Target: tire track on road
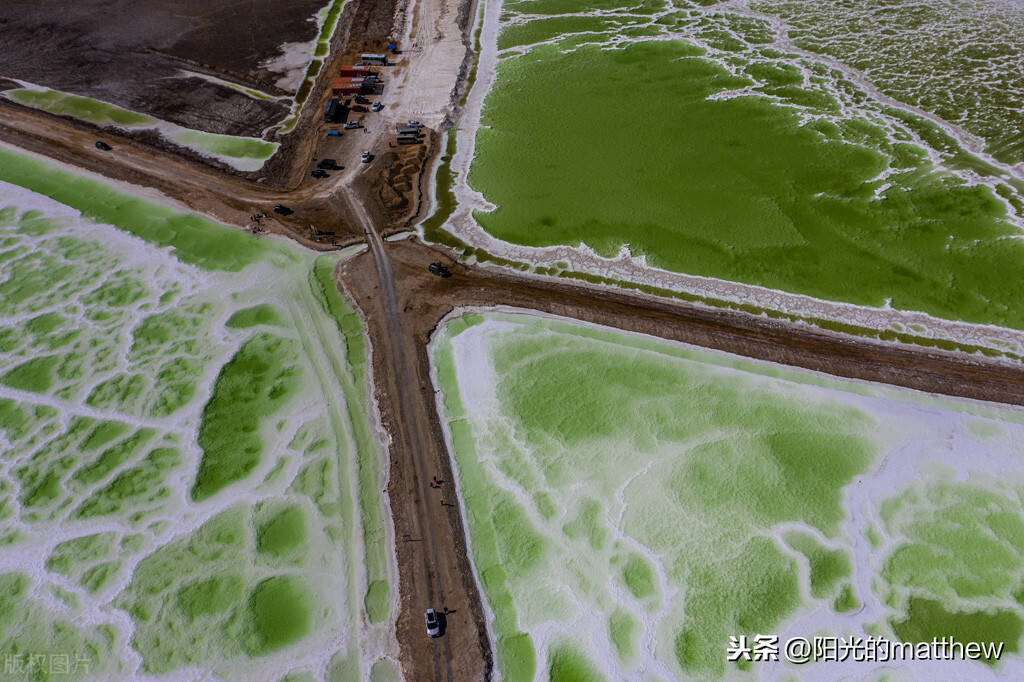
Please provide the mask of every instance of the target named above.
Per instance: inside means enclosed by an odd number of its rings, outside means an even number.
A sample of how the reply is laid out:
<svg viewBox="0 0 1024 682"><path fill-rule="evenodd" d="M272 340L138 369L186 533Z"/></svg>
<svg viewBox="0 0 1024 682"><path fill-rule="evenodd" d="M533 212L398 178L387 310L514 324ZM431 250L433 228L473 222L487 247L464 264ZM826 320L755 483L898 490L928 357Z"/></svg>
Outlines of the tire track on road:
<svg viewBox="0 0 1024 682"><path fill-rule="evenodd" d="M438 569L439 563L439 554L433 526L425 502L430 494L425 485L426 476L423 452L416 442L416 434L421 433L422 426L419 413L412 401L413 391L400 389L401 421L407 428L402 429L406 446L411 451L414 465L413 484L422 494L418 498L419 516L413 519L421 538L425 528L431 564L426 552L421 553L427 584L428 603L434 608L436 602L445 603L445 592ZM398 299L394 284L395 278L381 239L361 202L349 194L347 200L355 217L362 226L373 256L381 290L381 299L385 311L387 329L392 339L393 355L392 360L395 367L399 386L413 386L418 382L410 375L409 364L403 341L405 337L398 309ZM451 664L452 657L449 638L446 634L443 638L444 656L444 668L439 663L438 639L433 640L435 671L435 679L441 680L443 670L446 682L455 682Z"/></svg>

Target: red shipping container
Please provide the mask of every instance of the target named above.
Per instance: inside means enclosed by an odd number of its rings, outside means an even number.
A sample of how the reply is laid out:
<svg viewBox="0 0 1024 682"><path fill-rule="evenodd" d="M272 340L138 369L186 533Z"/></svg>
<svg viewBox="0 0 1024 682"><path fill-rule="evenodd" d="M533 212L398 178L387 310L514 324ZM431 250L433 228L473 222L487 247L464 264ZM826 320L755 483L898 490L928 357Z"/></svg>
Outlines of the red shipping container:
<svg viewBox="0 0 1024 682"><path fill-rule="evenodd" d="M331 90L333 96L357 95L360 94L362 86L362 78L338 78L332 83Z"/></svg>
<svg viewBox="0 0 1024 682"><path fill-rule="evenodd" d="M344 65L340 67L339 76L346 77L356 77L365 76L371 73L368 66L360 65Z"/></svg>

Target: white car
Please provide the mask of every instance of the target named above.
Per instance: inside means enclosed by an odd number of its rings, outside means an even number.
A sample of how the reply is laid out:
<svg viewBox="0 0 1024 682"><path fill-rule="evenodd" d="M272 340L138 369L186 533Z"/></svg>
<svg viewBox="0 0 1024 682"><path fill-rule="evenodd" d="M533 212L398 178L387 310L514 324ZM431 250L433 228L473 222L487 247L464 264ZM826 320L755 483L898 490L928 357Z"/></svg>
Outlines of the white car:
<svg viewBox="0 0 1024 682"><path fill-rule="evenodd" d="M369 163L372 159L373 158L370 152L365 150L362 154L361 159L362 163Z"/></svg>
<svg viewBox="0 0 1024 682"><path fill-rule="evenodd" d="M440 622L437 613L433 608L428 608L425 613L426 629L428 635L433 638L439 637L441 633L440 628Z"/></svg>
<svg viewBox="0 0 1024 682"><path fill-rule="evenodd" d="M406 124L408 128L409 127L415 127L419 128L423 127L423 123L416 121L410 121Z"/></svg>

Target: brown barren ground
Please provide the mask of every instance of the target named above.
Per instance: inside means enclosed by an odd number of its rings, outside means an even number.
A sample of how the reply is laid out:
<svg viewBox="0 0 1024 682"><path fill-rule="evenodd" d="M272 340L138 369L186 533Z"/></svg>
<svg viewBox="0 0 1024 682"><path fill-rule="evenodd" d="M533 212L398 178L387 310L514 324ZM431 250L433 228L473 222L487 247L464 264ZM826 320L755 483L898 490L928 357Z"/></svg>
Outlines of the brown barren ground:
<svg viewBox="0 0 1024 682"><path fill-rule="evenodd" d="M256 136L288 112L287 104L252 98L236 90L204 80L199 75L210 75L279 96L290 96L295 93L276 85L283 73L271 71L261 64L278 56L282 45L307 42L317 38L318 28L312 19L330 0L291 0L286 8L274 0L61 0L7 0L0 4L0 35L4 43L0 55L0 76L15 78L70 93L91 97L193 128L216 133Z"/></svg>

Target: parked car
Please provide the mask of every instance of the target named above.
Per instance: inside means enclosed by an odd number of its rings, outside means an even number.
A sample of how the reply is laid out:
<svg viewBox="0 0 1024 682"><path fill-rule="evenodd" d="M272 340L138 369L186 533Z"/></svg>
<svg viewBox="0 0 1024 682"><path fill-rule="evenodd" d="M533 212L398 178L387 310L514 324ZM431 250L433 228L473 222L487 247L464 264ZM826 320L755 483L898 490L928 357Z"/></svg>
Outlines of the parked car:
<svg viewBox="0 0 1024 682"><path fill-rule="evenodd" d="M315 178L325 178L330 176L325 170L321 169L316 169L311 172L311 176Z"/></svg>
<svg viewBox="0 0 1024 682"><path fill-rule="evenodd" d="M356 129L361 127L361 122L357 121L349 121L344 124L344 128L348 130L349 129Z"/></svg>
<svg viewBox="0 0 1024 682"><path fill-rule="evenodd" d="M372 112L378 112L382 110L384 106L380 101L376 101L371 107Z"/></svg>
<svg viewBox="0 0 1024 682"><path fill-rule="evenodd" d="M102 141L96 141L95 145L97 149L104 151L111 151L112 147L108 144Z"/></svg>
<svg viewBox="0 0 1024 682"><path fill-rule="evenodd" d="M370 104L370 100L364 97L360 96L356 96L354 101L358 104L368 105Z"/></svg>
<svg viewBox="0 0 1024 682"><path fill-rule="evenodd" d="M441 636L441 627L437 612L432 608L428 608L425 613L426 629L428 636L435 638Z"/></svg>
<svg viewBox="0 0 1024 682"><path fill-rule="evenodd" d="M373 159L373 155L368 151L363 151L361 157L361 163L369 163Z"/></svg>
<svg viewBox="0 0 1024 682"><path fill-rule="evenodd" d="M352 107L351 106L351 111L356 112L360 112L364 113L369 111L367 107L360 105L356 105Z"/></svg>
<svg viewBox="0 0 1024 682"><path fill-rule="evenodd" d="M337 163L335 159L326 158L319 161L317 165L317 169L331 170L335 170L337 167Z"/></svg>
<svg viewBox="0 0 1024 682"><path fill-rule="evenodd" d="M440 262L432 262L428 267L429 272L443 278L447 278L452 276L452 272Z"/></svg>
<svg viewBox="0 0 1024 682"><path fill-rule="evenodd" d="M278 204L273 207L273 211L276 213L287 216L287 215L291 215L294 211L288 207L283 205Z"/></svg>
<svg viewBox="0 0 1024 682"><path fill-rule="evenodd" d="M420 121L411 120L407 122L406 126L419 128L424 127L424 123L423 125Z"/></svg>

